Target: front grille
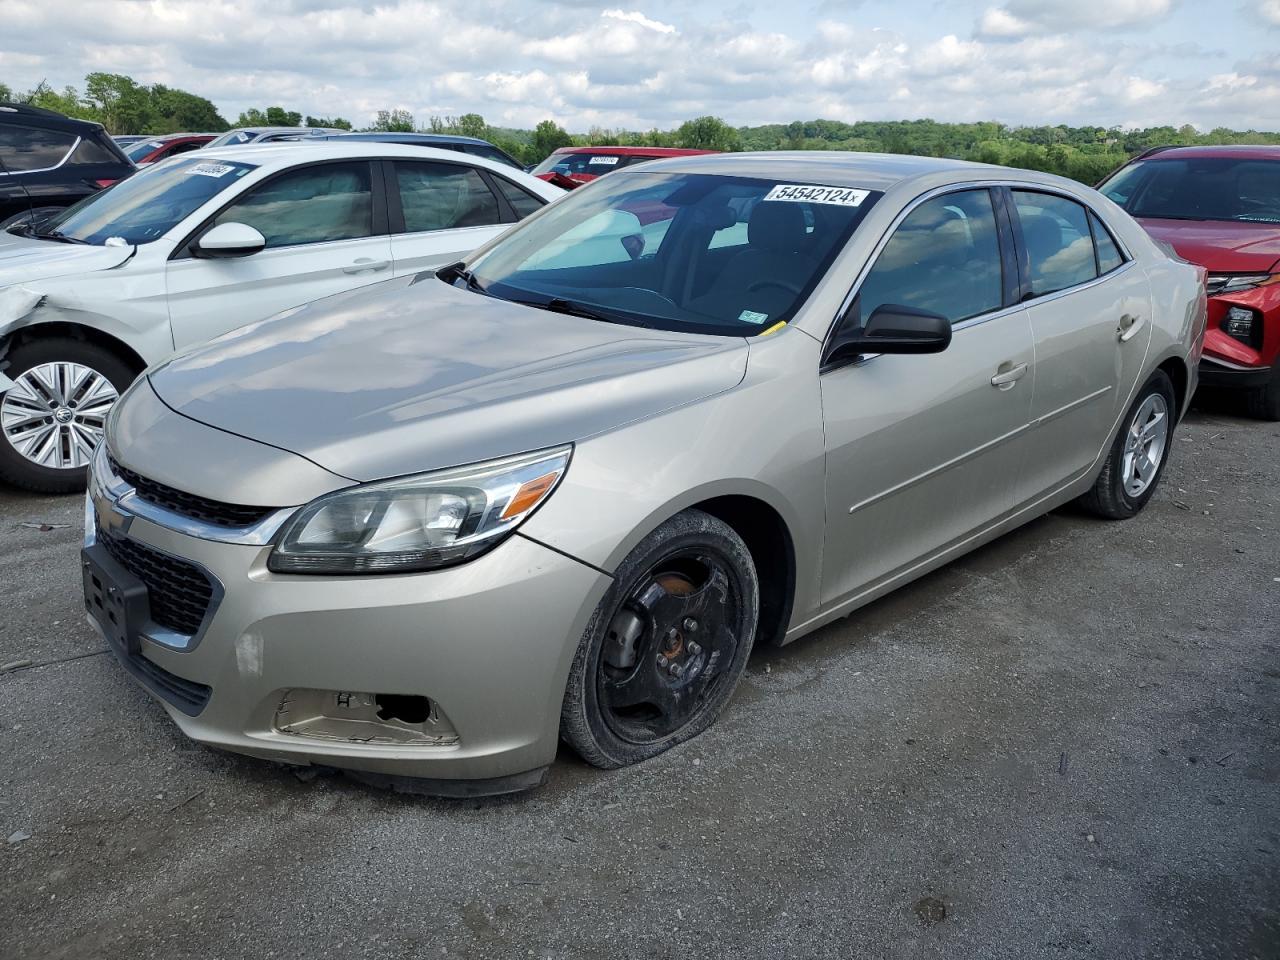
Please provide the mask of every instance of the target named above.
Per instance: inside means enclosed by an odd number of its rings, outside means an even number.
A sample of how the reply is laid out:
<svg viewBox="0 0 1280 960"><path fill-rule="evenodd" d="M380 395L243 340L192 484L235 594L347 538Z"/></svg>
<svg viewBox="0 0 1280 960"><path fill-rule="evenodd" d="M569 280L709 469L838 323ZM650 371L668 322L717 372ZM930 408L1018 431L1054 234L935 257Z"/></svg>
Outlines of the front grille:
<svg viewBox="0 0 1280 960"><path fill-rule="evenodd" d="M187 636L194 636L199 630L213 597L213 586L208 577L196 566L152 549L132 539L114 537L100 530L99 535L103 546L113 559L141 581L147 588L151 620L158 625Z"/></svg>
<svg viewBox="0 0 1280 960"><path fill-rule="evenodd" d="M109 457L110 468L120 477L135 488L138 497L145 501L191 519L223 527L243 527L256 524L274 512L276 508L233 504L206 498L185 492L140 475L121 465L113 458Z"/></svg>

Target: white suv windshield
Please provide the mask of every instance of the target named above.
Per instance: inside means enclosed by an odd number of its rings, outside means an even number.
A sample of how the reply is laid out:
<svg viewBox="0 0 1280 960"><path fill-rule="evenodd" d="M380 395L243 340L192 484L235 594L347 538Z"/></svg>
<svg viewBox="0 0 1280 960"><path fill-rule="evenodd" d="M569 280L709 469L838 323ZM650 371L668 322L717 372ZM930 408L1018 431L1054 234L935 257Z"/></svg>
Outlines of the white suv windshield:
<svg viewBox="0 0 1280 960"><path fill-rule="evenodd" d="M238 161L191 158L176 159L144 169L111 187L88 197L56 216L37 225L33 236L98 245L116 236L131 244L147 243L163 235L212 197L226 190L256 167Z"/></svg>
<svg viewBox="0 0 1280 960"><path fill-rule="evenodd" d="M738 336L756 335L792 318L879 194L848 185L789 183L774 180L710 174L650 174L628 171L599 181L556 202L526 224L512 231L472 265L469 286L495 297L555 311L668 330ZM445 271L442 280L468 279L468 275Z"/></svg>

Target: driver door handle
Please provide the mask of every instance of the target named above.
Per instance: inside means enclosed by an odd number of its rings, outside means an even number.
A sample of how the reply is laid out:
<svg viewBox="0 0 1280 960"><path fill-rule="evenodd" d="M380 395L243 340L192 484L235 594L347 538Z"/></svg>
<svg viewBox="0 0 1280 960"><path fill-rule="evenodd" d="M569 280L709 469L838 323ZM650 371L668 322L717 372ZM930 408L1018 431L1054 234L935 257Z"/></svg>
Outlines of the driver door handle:
<svg viewBox="0 0 1280 960"><path fill-rule="evenodd" d="M349 274L357 274L367 272L375 272L384 269L390 266L390 262L385 260L375 260L371 258L358 258L349 265L342 268L344 273Z"/></svg>
<svg viewBox="0 0 1280 960"><path fill-rule="evenodd" d="M1025 375L1028 369L1028 364L1024 362L1005 369L1004 363L1001 370L991 377L990 381L991 385L1003 390L1011 389L1019 379Z"/></svg>

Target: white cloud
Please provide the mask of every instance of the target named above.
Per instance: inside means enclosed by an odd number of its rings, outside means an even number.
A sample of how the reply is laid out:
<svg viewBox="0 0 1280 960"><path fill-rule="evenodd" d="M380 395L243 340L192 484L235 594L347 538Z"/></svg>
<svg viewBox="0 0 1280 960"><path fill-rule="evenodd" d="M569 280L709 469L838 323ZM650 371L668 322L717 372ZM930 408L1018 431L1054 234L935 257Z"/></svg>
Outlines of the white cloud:
<svg viewBox="0 0 1280 960"><path fill-rule="evenodd" d="M278 104L315 116L344 116L366 125L378 109L407 108L423 123L430 115L478 112L493 124L526 127L549 117L578 132L593 125L647 129L710 113L740 125L824 117L845 120L931 117L941 120L999 120L1011 123L1164 123L1280 129L1280 76L1256 15L1280 0L1248 0L1254 8L1222 12L1245 36L1214 32L1222 51L1206 51L1189 28L1182 43L1166 29L1159 43L1132 27L1173 21L1193 8L1168 0L984 0L973 5L978 21L971 36L956 32L956 19L922 17L908 28L883 29L871 5L823 0L819 19L796 17L785 25L743 7L651 0L632 8L626 0L472 0L463 6L438 0L0 0L4 7L0 81L22 90L46 78L52 85L82 84L85 72L101 69L186 89L210 97L230 120L246 107Z"/></svg>
<svg viewBox="0 0 1280 960"><path fill-rule="evenodd" d="M1257 15L1264 21L1273 26L1280 27L1280 0L1256 0L1255 7Z"/></svg>

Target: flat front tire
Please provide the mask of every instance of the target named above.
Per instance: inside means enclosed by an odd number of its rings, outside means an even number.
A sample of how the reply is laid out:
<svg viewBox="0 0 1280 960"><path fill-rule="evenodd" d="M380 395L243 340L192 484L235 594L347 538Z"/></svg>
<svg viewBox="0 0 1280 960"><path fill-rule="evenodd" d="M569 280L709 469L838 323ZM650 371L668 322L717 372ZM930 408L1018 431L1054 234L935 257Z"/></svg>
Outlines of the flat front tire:
<svg viewBox="0 0 1280 960"><path fill-rule="evenodd" d="M759 590L755 568L746 545L733 529L717 518L698 510L687 510L666 521L641 541L619 566L614 583L598 606L576 650L562 707L561 736L583 759L601 768L616 768L648 759L696 736L710 726L728 702L745 667L754 640L759 606Z"/></svg>
<svg viewBox="0 0 1280 960"><path fill-rule="evenodd" d="M1170 454L1177 412L1175 392L1168 375L1157 369L1142 386L1122 421L1102 470L1091 490L1080 498L1079 503L1088 511L1107 519L1126 519L1140 512L1157 488Z"/></svg>

